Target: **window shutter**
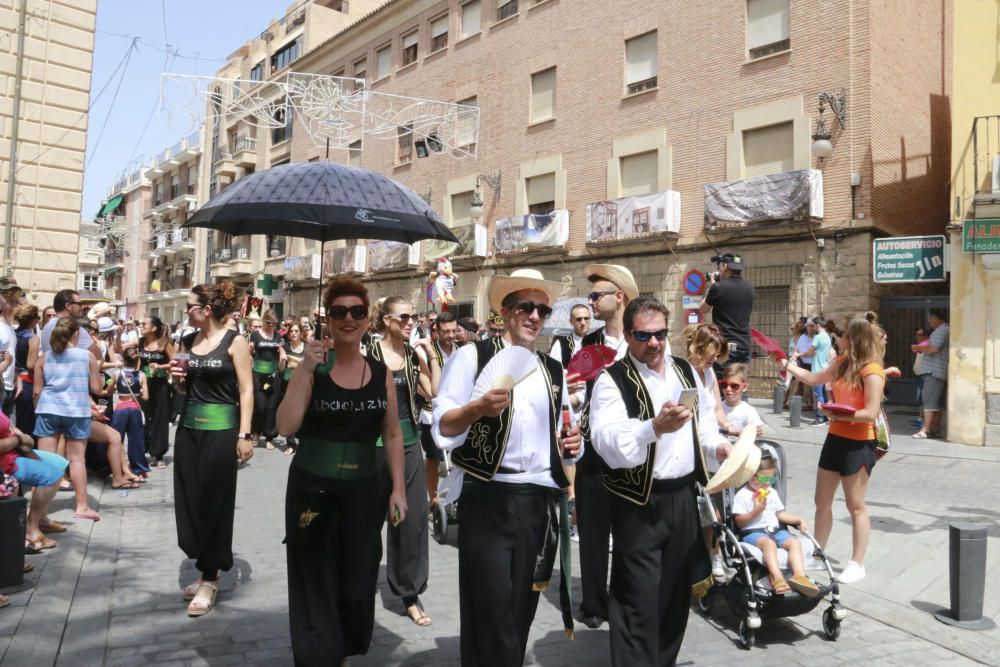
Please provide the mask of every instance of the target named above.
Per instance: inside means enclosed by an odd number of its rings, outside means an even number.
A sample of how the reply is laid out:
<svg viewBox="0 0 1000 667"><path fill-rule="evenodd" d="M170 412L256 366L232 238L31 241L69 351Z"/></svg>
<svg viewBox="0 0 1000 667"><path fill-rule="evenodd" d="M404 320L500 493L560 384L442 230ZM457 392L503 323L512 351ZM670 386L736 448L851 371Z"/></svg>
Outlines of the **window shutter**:
<svg viewBox="0 0 1000 667"><path fill-rule="evenodd" d="M552 118L555 114L556 67L532 75L531 108L531 121L537 121Z"/></svg>
<svg viewBox="0 0 1000 667"><path fill-rule="evenodd" d="M418 32L413 32L403 37L403 48L405 49L417 45L418 36Z"/></svg>
<svg viewBox="0 0 1000 667"><path fill-rule="evenodd" d="M789 0L747 0L747 47L751 49L772 44L790 38Z"/></svg>
<svg viewBox="0 0 1000 667"><path fill-rule="evenodd" d="M467 224L472 222L471 211L471 206L473 198L473 190L461 193L453 194L451 200L452 224L455 225Z"/></svg>
<svg viewBox="0 0 1000 667"><path fill-rule="evenodd" d="M391 68L391 51L390 47L386 47L376 52L377 60L377 78L381 79L389 75Z"/></svg>
<svg viewBox="0 0 1000 667"><path fill-rule="evenodd" d="M431 27L431 35L433 39L447 33L449 26L448 17L445 16L432 22Z"/></svg>
<svg viewBox="0 0 1000 667"><path fill-rule="evenodd" d="M743 135L744 161L744 178L759 176L791 171L793 166L793 152L794 138L792 121L766 127L744 131Z"/></svg>
<svg viewBox="0 0 1000 667"><path fill-rule="evenodd" d="M654 31L626 41L626 83L629 84L650 79L657 76L657 32Z"/></svg>
<svg viewBox="0 0 1000 667"><path fill-rule="evenodd" d="M658 192L658 151L654 150L622 157L620 162L621 172L622 197L643 195Z"/></svg>
<svg viewBox="0 0 1000 667"><path fill-rule="evenodd" d="M469 146L475 143L475 118L471 115L460 115L456 124L456 146ZM474 107L478 107L478 102L477 97L473 97L458 102L457 104Z"/></svg>
<svg viewBox="0 0 1000 667"><path fill-rule="evenodd" d="M463 37L479 33L481 29L481 5L480 0L475 0L462 6L462 33Z"/></svg>
<svg viewBox="0 0 1000 667"><path fill-rule="evenodd" d="M527 203L529 207L533 205L549 202L555 202L555 173L551 173L542 175L526 178L526 187Z"/></svg>

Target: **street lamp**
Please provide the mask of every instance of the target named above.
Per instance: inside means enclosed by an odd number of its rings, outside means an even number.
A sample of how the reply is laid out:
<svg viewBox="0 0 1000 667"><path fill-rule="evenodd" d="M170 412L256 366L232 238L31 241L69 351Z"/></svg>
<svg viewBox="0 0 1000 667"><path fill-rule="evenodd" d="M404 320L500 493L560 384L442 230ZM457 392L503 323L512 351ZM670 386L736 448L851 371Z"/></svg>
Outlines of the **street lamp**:
<svg viewBox="0 0 1000 667"><path fill-rule="evenodd" d="M472 201L470 203L470 215L474 222L478 222L482 217L484 213L484 207L481 190L481 182L484 182L494 190L494 205L498 202L500 197L501 183L501 173L499 170L494 176L478 175L476 178Z"/></svg>
<svg viewBox="0 0 1000 667"><path fill-rule="evenodd" d="M832 133L827 127L824 117L825 107L828 105L839 123L841 129L846 129L846 90L842 89L839 94L821 93L819 97L819 115L815 131L812 136L812 154L821 160L832 154L833 150L833 145L831 141Z"/></svg>

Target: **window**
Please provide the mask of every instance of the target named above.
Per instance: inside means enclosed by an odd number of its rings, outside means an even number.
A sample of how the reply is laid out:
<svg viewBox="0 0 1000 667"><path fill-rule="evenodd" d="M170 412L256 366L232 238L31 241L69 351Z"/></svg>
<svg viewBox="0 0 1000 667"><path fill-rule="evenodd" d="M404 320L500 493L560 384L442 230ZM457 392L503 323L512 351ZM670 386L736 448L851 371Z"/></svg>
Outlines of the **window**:
<svg viewBox="0 0 1000 667"><path fill-rule="evenodd" d="M456 145L460 147L470 147L475 145L476 141L476 118L473 113L460 115L457 121L456 136ZM478 107L477 97L475 96L458 102L457 104L472 107Z"/></svg>
<svg viewBox="0 0 1000 667"><path fill-rule="evenodd" d="M621 196L625 197L645 195L658 191L658 151L653 150L646 152L624 156L620 158L621 187Z"/></svg>
<svg viewBox="0 0 1000 667"><path fill-rule="evenodd" d="M261 81L263 77L264 62L262 61L254 66L250 71L249 79L253 81Z"/></svg>
<svg viewBox="0 0 1000 667"><path fill-rule="evenodd" d="M785 172L793 170L793 154L794 138L792 121L755 129L743 131L744 173L745 178Z"/></svg>
<svg viewBox="0 0 1000 667"><path fill-rule="evenodd" d="M530 118L531 122L539 122L553 118L555 114L556 69L555 67L533 74L531 78L531 103Z"/></svg>
<svg viewBox="0 0 1000 667"><path fill-rule="evenodd" d="M180 178L178 173L174 173L171 178L171 182L169 194L170 194L169 199L172 200L178 197L180 193Z"/></svg>
<svg viewBox="0 0 1000 667"><path fill-rule="evenodd" d="M102 249L101 242L101 238L98 236L91 235L86 237L86 249L98 250Z"/></svg>
<svg viewBox="0 0 1000 667"><path fill-rule="evenodd" d="M518 13L518 0L499 0L497 11L497 22L512 17Z"/></svg>
<svg viewBox="0 0 1000 667"><path fill-rule="evenodd" d="M284 46L272 55L271 60L271 69L272 73L290 66L292 62L298 59L299 53L299 41L296 40Z"/></svg>
<svg viewBox="0 0 1000 667"><path fill-rule="evenodd" d="M472 190L467 192L457 193L452 195L451 200L452 226L472 223L471 206L474 194Z"/></svg>
<svg viewBox="0 0 1000 667"><path fill-rule="evenodd" d="M538 215L551 213L555 208L555 173L551 173L526 178L526 194L529 213Z"/></svg>
<svg viewBox="0 0 1000 667"><path fill-rule="evenodd" d="M790 33L789 0L747 0L747 46L750 60L785 51L790 50Z"/></svg>
<svg viewBox="0 0 1000 667"><path fill-rule="evenodd" d="M403 164L412 161L413 139L413 123L397 127L397 164Z"/></svg>
<svg viewBox="0 0 1000 667"><path fill-rule="evenodd" d="M88 273L82 275L82 289L95 291L100 289L100 273Z"/></svg>
<svg viewBox="0 0 1000 667"><path fill-rule="evenodd" d="M651 32L625 41L626 59L626 94L634 94L657 87L657 31Z"/></svg>
<svg viewBox="0 0 1000 667"><path fill-rule="evenodd" d="M349 152L349 156L348 163L350 166L361 167L362 146L362 141L358 140L351 143L348 148Z"/></svg>
<svg viewBox="0 0 1000 667"><path fill-rule="evenodd" d="M448 46L449 19L448 14L431 22L430 26L431 30L431 52L435 52Z"/></svg>
<svg viewBox="0 0 1000 667"><path fill-rule="evenodd" d="M376 81L387 77L391 71L391 46L388 45L376 51Z"/></svg>
<svg viewBox="0 0 1000 667"><path fill-rule="evenodd" d="M353 78L362 80L367 84L366 59L362 59L354 63L353 70ZM355 91L362 87L360 83L355 84Z"/></svg>
<svg viewBox="0 0 1000 667"><path fill-rule="evenodd" d="M461 32L463 38L478 34L481 30L481 4L480 0L474 0L462 6L461 10L462 14L461 19Z"/></svg>
<svg viewBox="0 0 1000 667"><path fill-rule="evenodd" d="M414 31L402 37L402 66L406 66L415 63L418 57L418 32Z"/></svg>
<svg viewBox="0 0 1000 667"><path fill-rule="evenodd" d="M272 146L290 139L292 135L293 114L288 112L287 106L282 106L275 111L274 116L276 123L284 123L284 126L272 128Z"/></svg>

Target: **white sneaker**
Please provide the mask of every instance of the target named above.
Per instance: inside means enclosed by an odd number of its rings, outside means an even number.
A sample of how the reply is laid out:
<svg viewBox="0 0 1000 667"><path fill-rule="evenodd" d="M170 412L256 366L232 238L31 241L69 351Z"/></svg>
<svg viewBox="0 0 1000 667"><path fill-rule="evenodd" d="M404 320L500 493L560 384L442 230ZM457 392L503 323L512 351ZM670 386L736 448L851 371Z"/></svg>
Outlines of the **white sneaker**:
<svg viewBox="0 0 1000 667"><path fill-rule="evenodd" d="M837 578L837 581L842 584L853 584L859 582L865 578L866 574L864 566L859 564L852 560L848 564Z"/></svg>
<svg viewBox="0 0 1000 667"><path fill-rule="evenodd" d="M805 563L805 571L817 571L826 572L827 570L825 562L818 558L813 557Z"/></svg>
<svg viewBox="0 0 1000 667"><path fill-rule="evenodd" d="M724 579L726 574L721 554L714 554L712 557L712 575L717 579Z"/></svg>
<svg viewBox="0 0 1000 667"><path fill-rule="evenodd" d="M571 523L569 529L569 537L571 541L575 542L579 542L578 529L576 525Z"/></svg>

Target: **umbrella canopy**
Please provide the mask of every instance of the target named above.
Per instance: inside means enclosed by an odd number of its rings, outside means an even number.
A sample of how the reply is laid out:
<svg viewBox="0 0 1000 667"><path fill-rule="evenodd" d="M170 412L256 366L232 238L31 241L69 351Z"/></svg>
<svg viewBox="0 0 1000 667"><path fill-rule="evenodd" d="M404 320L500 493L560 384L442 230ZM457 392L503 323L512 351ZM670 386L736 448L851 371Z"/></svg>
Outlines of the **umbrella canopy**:
<svg viewBox="0 0 1000 667"><path fill-rule="evenodd" d="M570 316L572 308L577 305L589 305L586 297L571 297L556 301L553 307L553 313L547 320L540 335L544 336L567 335L572 333L573 329L570 323ZM599 328L604 323L592 318L589 331L593 331Z"/></svg>
<svg viewBox="0 0 1000 667"><path fill-rule="evenodd" d="M412 243L424 239L438 239L453 242L458 241L425 201L402 184L375 172L329 162L311 162L282 165L252 174L231 185L200 208L182 227L206 227L233 235L273 234L318 240L322 242L341 239L377 239Z"/></svg>

